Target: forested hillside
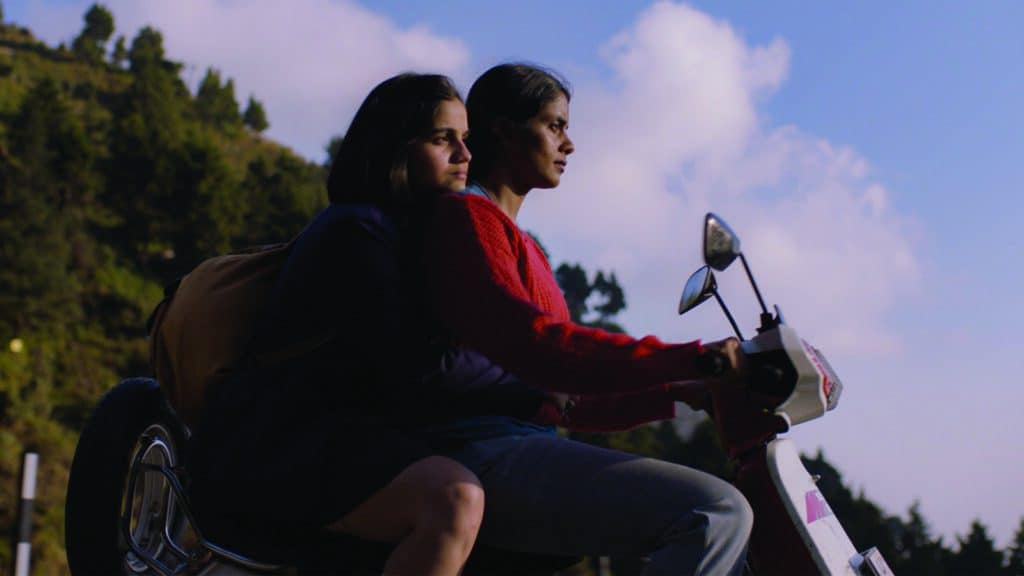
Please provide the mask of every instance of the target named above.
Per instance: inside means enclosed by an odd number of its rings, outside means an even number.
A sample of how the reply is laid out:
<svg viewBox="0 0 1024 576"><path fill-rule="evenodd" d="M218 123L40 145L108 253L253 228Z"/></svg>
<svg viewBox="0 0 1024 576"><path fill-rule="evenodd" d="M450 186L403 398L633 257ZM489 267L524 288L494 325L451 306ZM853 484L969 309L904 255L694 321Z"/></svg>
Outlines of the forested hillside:
<svg viewBox="0 0 1024 576"><path fill-rule="evenodd" d="M0 344L0 574L10 566L9 536L17 503L16 479L23 450L30 447L42 455L33 543L36 574L63 574L63 501L68 469L78 433L96 398L122 377L147 373L144 325L165 284L205 257L237 247L288 239L325 203L322 168L259 136L268 124L261 103L250 97L241 112L231 80L210 69L193 95L180 78L180 65L165 58L161 33L147 27L130 41L114 36L114 21L110 12L96 6L87 13L82 31L70 47L48 47L11 22L0 27Z"/></svg>
<svg viewBox="0 0 1024 576"><path fill-rule="evenodd" d="M0 574L9 573L12 553L9 528L14 524L21 453L29 448L42 455L33 536L33 574L66 574L63 546L63 503L69 467L78 433L98 397L123 377L148 373L144 321L162 295L162 287L208 256L247 246L285 240L297 232L325 202L324 168L261 136L270 120L254 95L236 95L229 71L208 70L194 94L181 78L181 64L168 60L160 31L146 27L129 39L116 33L114 14L95 5L84 16L83 28L70 46L47 46L15 23L4 22L0 4ZM898 574L1024 574L1024 525L1010 550L997 551L980 520L955 542L944 542L933 536L915 504L903 518L892 515L844 485L837 469L820 454L806 461L859 547L878 545ZM727 477L731 473L709 425L703 423L684 439L670 422L611 436L585 436L589 441L697 466ZM627 303L614 274L590 275L579 265L562 265L557 275L576 319L617 331L614 317ZM628 573L628 564L617 563L618 573Z"/></svg>

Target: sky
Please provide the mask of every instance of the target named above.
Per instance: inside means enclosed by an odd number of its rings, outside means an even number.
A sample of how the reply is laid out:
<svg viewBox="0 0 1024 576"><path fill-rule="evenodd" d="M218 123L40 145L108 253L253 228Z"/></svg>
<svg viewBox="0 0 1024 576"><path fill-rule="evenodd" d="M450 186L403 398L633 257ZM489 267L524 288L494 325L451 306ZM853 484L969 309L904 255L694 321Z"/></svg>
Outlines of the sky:
<svg viewBox="0 0 1024 576"><path fill-rule="evenodd" d="M559 188L531 192L518 223L539 235L555 261L616 272L629 301L621 323L634 335L654 334L667 341L714 340L730 335L729 325L711 302L680 318L674 314L682 284L701 263L700 236L703 214L713 210L733 226L768 304L779 304L789 323L827 355L846 386L838 409L789 433L804 452L822 451L851 485L891 513L904 515L914 501L949 546L978 518L1005 547L1024 517L1024 451L1022 447L1024 348L1014 333L1024 322L1021 236L1014 227L1024 213L1024 67L1023 4L1014 0L966 2L935 0L840 2L701 0L688 3L586 0L491 2L476 0L355 2L330 0L108 0L118 31L129 39L147 23L162 31L169 58L185 63L184 77L194 88L209 66L234 79L240 101L252 94L264 103L271 123L268 135L318 163L331 136L341 133L369 88L392 74L408 70L448 73L464 91L487 67L510 60L540 63L566 75L573 87L569 132L577 146ZM73 0L3 0L5 19L27 26L49 44L72 41L90 1ZM756 302L739 268L719 275L723 295L746 334L756 326Z"/></svg>

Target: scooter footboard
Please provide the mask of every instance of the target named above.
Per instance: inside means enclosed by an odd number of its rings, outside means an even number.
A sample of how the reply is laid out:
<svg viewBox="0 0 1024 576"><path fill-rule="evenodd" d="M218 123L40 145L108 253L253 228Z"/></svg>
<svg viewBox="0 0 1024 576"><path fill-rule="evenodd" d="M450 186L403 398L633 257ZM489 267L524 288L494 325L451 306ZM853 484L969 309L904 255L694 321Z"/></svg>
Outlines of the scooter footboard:
<svg viewBox="0 0 1024 576"><path fill-rule="evenodd" d="M750 501L755 513L755 523L750 546L752 566L756 573L818 574L859 576L893 574L877 551L872 549L863 554L859 553L801 461L795 445L789 439L775 439L768 444L763 451L751 456L741 466L737 484Z"/></svg>

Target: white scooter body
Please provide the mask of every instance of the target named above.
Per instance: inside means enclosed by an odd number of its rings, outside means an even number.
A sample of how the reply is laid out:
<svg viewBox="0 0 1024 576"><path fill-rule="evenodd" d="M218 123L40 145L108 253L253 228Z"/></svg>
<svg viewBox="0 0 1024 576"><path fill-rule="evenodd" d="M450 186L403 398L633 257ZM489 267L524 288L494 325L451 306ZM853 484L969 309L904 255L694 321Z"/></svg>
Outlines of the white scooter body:
<svg viewBox="0 0 1024 576"><path fill-rule="evenodd" d="M722 445L735 464L737 472L735 482L753 507L755 520L749 546L749 564L755 574L817 574L859 576L893 574L876 548L859 554L801 460L793 441L777 436L793 426L822 416L837 405L843 385L822 353L802 339L782 319L778 308L770 315L740 247L739 238L721 218L709 212L704 219L704 266L692 275L684 288L678 311L681 315L714 295L737 335L751 371L747 381L739 387L725 386L712 390L713 417ZM717 290L717 281L711 270L723 271L739 259L761 306L759 335L746 340ZM724 369L724 358L710 364L713 374Z"/></svg>
<svg viewBox="0 0 1024 576"><path fill-rule="evenodd" d="M872 548L863 553L859 553L816 485L815 480L804 467L795 444L787 438L775 438L766 445L766 466L771 480L792 522L821 574L857 576L893 574L877 549ZM792 392L773 412L790 426L820 417L837 404L842 384L822 353L800 338L794 330L783 323L741 343L741 347L749 357L774 350L783 350L796 374L796 380Z"/></svg>
<svg viewBox="0 0 1024 576"><path fill-rule="evenodd" d="M742 342L741 347L748 356L775 350L783 350L797 377L791 394L775 410L775 414L783 418L789 426L798 424L823 416L827 410L835 406L843 386L822 353L798 336L795 331L787 325L781 323L773 329L764 331L753 338Z"/></svg>

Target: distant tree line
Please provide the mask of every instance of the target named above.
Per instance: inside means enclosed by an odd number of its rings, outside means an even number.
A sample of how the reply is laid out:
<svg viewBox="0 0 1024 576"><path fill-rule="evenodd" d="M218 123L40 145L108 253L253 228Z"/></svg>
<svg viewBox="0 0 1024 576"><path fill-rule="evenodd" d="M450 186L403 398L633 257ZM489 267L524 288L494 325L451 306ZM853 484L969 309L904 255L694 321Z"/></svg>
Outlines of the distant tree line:
<svg viewBox="0 0 1024 576"><path fill-rule="evenodd" d="M973 521L965 534L949 544L934 535L917 502L913 503L902 518L887 513L862 492L856 495L844 484L841 474L819 451L814 457L803 456L804 465L812 475L820 477L817 485L858 549L862 551L874 546L878 548L896 574L931 576L987 575L1024 576L1024 517L1007 549L999 550L980 519ZM719 442L711 420L703 420L689 435L681 435L673 422L662 422L621 433L605 434L571 433L572 438L598 445L670 461L701 469L726 479L733 478L734 472ZM614 274L599 270L591 276L581 264L562 264L556 268L555 273L574 321L613 331L622 331L614 317L626 307L625 295ZM612 559L612 571L616 574L635 574L642 568L636 559ZM596 572L596 558L574 568L576 574L592 574Z"/></svg>

